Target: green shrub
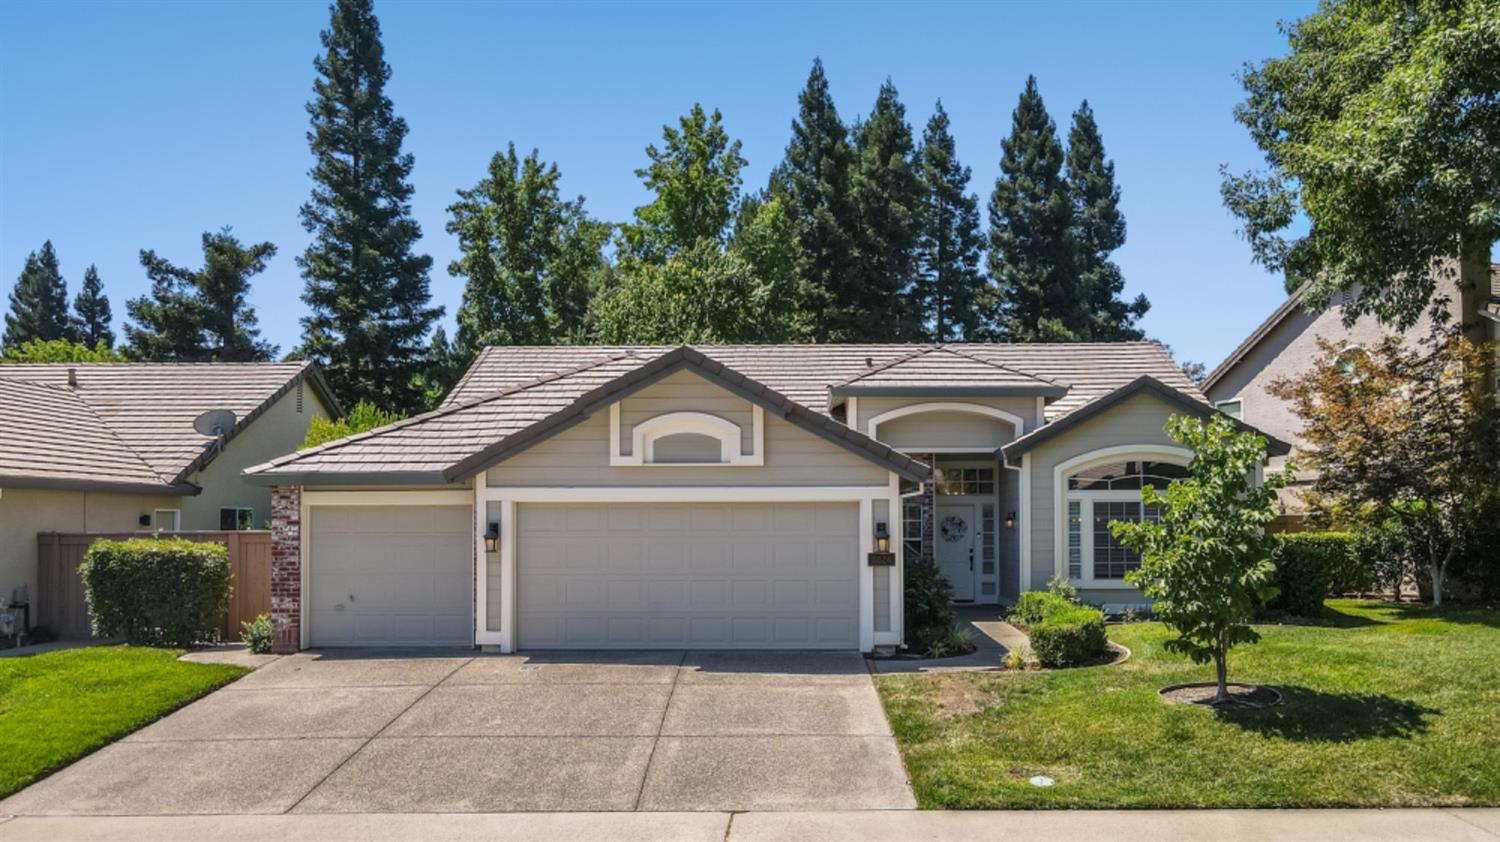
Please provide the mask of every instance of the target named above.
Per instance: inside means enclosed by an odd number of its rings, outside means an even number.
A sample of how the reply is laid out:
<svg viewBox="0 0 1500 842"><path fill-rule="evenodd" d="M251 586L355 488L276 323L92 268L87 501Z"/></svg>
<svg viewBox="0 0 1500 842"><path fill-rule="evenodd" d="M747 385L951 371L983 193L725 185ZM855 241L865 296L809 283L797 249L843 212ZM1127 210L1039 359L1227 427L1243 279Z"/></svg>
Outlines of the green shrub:
<svg viewBox="0 0 1500 842"><path fill-rule="evenodd" d="M1076 604L1055 593L1044 591L1027 591L1020 595L1009 617L1011 622L1028 626L1032 626L1052 615L1075 608Z"/></svg>
<svg viewBox="0 0 1500 842"><path fill-rule="evenodd" d="M1279 592L1266 606L1267 610L1284 612L1296 616L1314 617L1321 614L1324 600L1330 593L1364 590L1355 565L1350 536L1342 532L1301 532L1276 534L1272 557L1276 569L1274 583Z"/></svg>
<svg viewBox="0 0 1500 842"><path fill-rule="evenodd" d="M949 640L955 628L955 617L952 606L952 592L950 584L933 563L918 559L907 564L904 577L904 609L906 645L911 649L924 654L930 652L944 641Z"/></svg>
<svg viewBox="0 0 1500 842"><path fill-rule="evenodd" d="M252 621L242 621L241 640L251 654L271 654L273 641L273 627L267 614L260 614Z"/></svg>
<svg viewBox="0 0 1500 842"><path fill-rule="evenodd" d="M89 548L79 569L91 615L91 626L95 636L120 637L133 644L182 646L215 638L229 605L231 574L228 551L220 544L192 542L181 538L142 538L123 541L97 541Z"/></svg>
<svg viewBox="0 0 1500 842"><path fill-rule="evenodd" d="M1077 588L1066 578L1056 574L1047 582L1047 592L1054 595L1061 597L1070 603L1079 604Z"/></svg>
<svg viewBox="0 0 1500 842"><path fill-rule="evenodd" d="M1107 640L1103 613L1094 607L1074 606L1054 613L1031 626L1029 630L1030 644L1035 657L1044 667L1055 668L1084 665L1105 653Z"/></svg>

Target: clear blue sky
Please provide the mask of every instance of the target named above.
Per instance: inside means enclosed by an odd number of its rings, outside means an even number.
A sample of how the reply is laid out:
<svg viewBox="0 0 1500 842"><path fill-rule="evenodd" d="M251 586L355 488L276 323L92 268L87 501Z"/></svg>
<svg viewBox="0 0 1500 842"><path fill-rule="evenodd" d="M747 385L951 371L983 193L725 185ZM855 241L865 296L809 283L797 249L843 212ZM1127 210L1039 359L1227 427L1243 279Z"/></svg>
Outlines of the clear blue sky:
<svg viewBox="0 0 1500 842"><path fill-rule="evenodd" d="M893 78L918 132L939 96L950 113L961 159L973 168L973 188L986 201L998 171L999 146L1027 73L1034 73L1061 133L1081 99L1092 102L1122 189L1129 241L1117 254L1131 296L1143 291L1153 303L1143 327L1183 357L1215 364L1281 301L1281 281L1254 266L1218 196L1218 165L1247 169L1261 160L1231 113L1242 94L1234 75L1241 64L1286 52L1276 22L1306 15L1314 3L779 4L533 5L385 0L376 3L393 77L387 91L411 128L406 147L416 158L414 211L425 232L420 247L433 256L432 293L451 327L463 286L445 270L457 247L443 227L455 189L472 185L509 140L560 164L566 194L584 194L593 215L620 221L647 198L634 172L662 127L696 102L722 110L729 131L744 142L746 187L759 187L782 154L811 59L822 56L840 112L848 120L868 110L883 78ZM201 265L200 233L229 224L244 241L272 241L280 250L251 296L267 338L289 352L299 341L302 281L293 260L309 242L297 216L310 188L304 104L310 96L319 32L328 22L325 2L7 3L0 6L6 48L0 52L0 290L8 291L29 252L51 238L73 293L88 263L98 264L120 330L126 302L149 287L136 255L148 247L178 264Z"/></svg>

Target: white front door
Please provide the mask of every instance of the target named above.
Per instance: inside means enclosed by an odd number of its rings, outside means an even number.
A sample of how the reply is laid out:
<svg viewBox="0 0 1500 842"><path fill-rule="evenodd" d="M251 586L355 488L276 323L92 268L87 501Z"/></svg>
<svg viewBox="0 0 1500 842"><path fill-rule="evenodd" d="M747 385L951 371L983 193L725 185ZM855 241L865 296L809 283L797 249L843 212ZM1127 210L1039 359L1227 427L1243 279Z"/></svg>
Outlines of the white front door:
<svg viewBox="0 0 1500 842"><path fill-rule="evenodd" d="M973 600L975 591L974 580L975 533L977 525L974 505L941 504L937 507L934 527L936 535L936 561L939 569L951 584L954 600Z"/></svg>

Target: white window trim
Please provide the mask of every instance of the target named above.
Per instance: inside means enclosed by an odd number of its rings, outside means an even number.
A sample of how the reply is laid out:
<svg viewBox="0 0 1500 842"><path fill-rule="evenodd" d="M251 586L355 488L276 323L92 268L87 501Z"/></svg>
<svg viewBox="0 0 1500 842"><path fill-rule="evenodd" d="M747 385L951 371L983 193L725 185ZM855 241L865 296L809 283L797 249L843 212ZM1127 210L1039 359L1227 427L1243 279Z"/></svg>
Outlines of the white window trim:
<svg viewBox="0 0 1500 842"><path fill-rule="evenodd" d="M900 517L899 477L891 472L887 486L810 487L754 486L666 487L488 487L483 472L475 478L472 500L475 512L485 512L492 501L501 502L501 538L499 544L503 607L499 633L487 631L487 572L484 564L476 564L474 574L475 640L478 645L497 645L503 653L515 652L518 639L515 623L517 587L516 506L528 503L600 503L847 502L859 505L856 565L859 571L859 650L869 652L875 645L896 645L902 641L903 572L904 552L896 541L896 578L890 595L892 630L875 633L873 603L874 569L867 564L867 554L873 551L873 513L875 500L888 500L888 518ZM476 559L485 559L478 517L473 532ZM467 501L471 492L461 491Z"/></svg>
<svg viewBox="0 0 1500 842"><path fill-rule="evenodd" d="M986 416L1012 424L1014 440L1026 432L1026 422L1019 416L1007 411L986 405L963 402L922 402L895 408L871 417L865 424L865 431L872 438L879 440L879 428L881 424L911 415L934 412L956 412ZM966 447L939 449L923 448L907 449L923 452L979 452L992 451L999 445L989 442Z"/></svg>
<svg viewBox="0 0 1500 842"><path fill-rule="evenodd" d="M1164 445L1121 445L1097 449L1071 458L1056 465L1053 470L1054 518L1054 575L1065 578L1076 585L1096 589L1135 590L1134 586L1120 580L1096 580L1092 578L1092 561L1090 550L1092 545L1091 524L1082 536L1084 549L1083 564L1084 579L1072 579L1067 576L1067 531L1066 504L1068 499L1141 499L1138 491L1118 491L1069 492L1065 485L1068 476L1096 465L1119 461L1155 459L1189 464L1193 453L1186 448ZM1081 516L1091 523L1091 506ZM1121 497L1108 495L1126 495Z"/></svg>
<svg viewBox="0 0 1500 842"><path fill-rule="evenodd" d="M610 441L610 465L616 467L693 467L764 466L764 410L757 404L752 404L752 446L749 455L742 452L742 430L740 426L722 417L703 412L679 411L660 414L635 425L631 431L632 449L630 454L622 454L620 446L621 430L620 403L610 404L609 417ZM696 434L716 439L720 444L720 460L715 462L653 462L654 443L657 439L678 434Z"/></svg>
<svg viewBox="0 0 1500 842"><path fill-rule="evenodd" d="M1240 415L1237 420L1243 420L1244 409L1243 402L1243 398L1238 397L1216 401L1214 403L1215 408L1224 413L1229 414L1224 409L1225 404L1239 404L1240 411Z"/></svg>
<svg viewBox="0 0 1500 842"><path fill-rule="evenodd" d="M154 531L176 532L181 531L181 509L177 508L158 508L153 510L152 517L152 527ZM171 526L165 526L161 525L161 516L164 514L171 514Z"/></svg>

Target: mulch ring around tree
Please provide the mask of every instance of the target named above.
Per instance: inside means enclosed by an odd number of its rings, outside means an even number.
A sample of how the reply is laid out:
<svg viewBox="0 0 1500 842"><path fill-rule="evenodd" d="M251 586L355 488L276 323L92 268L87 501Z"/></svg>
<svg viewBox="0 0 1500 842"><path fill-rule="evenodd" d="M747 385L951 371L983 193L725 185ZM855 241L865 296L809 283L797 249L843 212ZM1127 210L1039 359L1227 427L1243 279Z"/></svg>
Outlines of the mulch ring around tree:
<svg viewBox="0 0 1500 842"><path fill-rule="evenodd" d="M1212 700L1217 692L1217 684L1213 682L1200 682L1167 686L1159 690L1159 695L1168 702L1225 708L1254 709L1278 706L1283 700L1282 694L1273 687L1230 682L1227 686L1230 699L1215 706Z"/></svg>

